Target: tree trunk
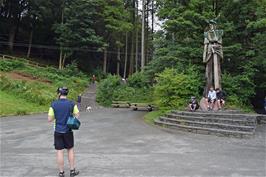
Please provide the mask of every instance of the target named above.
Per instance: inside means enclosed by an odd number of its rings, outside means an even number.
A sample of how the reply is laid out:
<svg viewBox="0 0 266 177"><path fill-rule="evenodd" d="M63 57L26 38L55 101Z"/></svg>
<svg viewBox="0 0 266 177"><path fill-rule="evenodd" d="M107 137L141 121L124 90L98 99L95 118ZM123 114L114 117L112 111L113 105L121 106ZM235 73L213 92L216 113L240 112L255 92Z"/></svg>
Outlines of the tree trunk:
<svg viewBox="0 0 266 177"><path fill-rule="evenodd" d="M145 40L144 42L145 38L145 5L146 1L144 0L142 2L142 30L141 45L141 71L145 70L144 69L145 63Z"/></svg>
<svg viewBox="0 0 266 177"><path fill-rule="evenodd" d="M59 66L58 67L60 71L62 68L62 64L63 52L62 48L60 48L60 52L59 61Z"/></svg>
<svg viewBox="0 0 266 177"><path fill-rule="evenodd" d="M132 31L131 44L131 50L130 54L131 52L130 59L130 64L129 71L129 75L132 75L134 71L134 55L135 57L134 52L134 31Z"/></svg>
<svg viewBox="0 0 266 177"><path fill-rule="evenodd" d="M103 69L104 74L108 73L107 72L107 50L108 49L104 48L104 56Z"/></svg>
<svg viewBox="0 0 266 177"><path fill-rule="evenodd" d="M120 46L118 46L117 59L117 75L120 75Z"/></svg>
<svg viewBox="0 0 266 177"><path fill-rule="evenodd" d="M128 34L126 31L126 40L125 44L126 42L125 51L125 56L124 71L123 78L126 78L127 71L127 67L128 55Z"/></svg>
<svg viewBox="0 0 266 177"><path fill-rule="evenodd" d="M152 19L152 32L151 30L152 35L152 39L153 39L154 27L154 0L152 0L152 7L151 11Z"/></svg>
<svg viewBox="0 0 266 177"><path fill-rule="evenodd" d="M14 25L12 25L9 31L9 36L8 43L9 51L12 52L13 50L15 36L16 30L16 26Z"/></svg>
<svg viewBox="0 0 266 177"><path fill-rule="evenodd" d="M136 29L135 38L136 36L135 43L136 41L135 46L136 44L135 49L135 70L137 73L138 69L138 51L139 53L138 46L138 0L136 0L136 16L135 23Z"/></svg>
<svg viewBox="0 0 266 177"><path fill-rule="evenodd" d="M28 49L27 54L28 59L29 58L31 53L32 40L33 36L33 28L31 28L29 39Z"/></svg>
<svg viewBox="0 0 266 177"><path fill-rule="evenodd" d="M148 20L149 16L149 4L150 0L147 0L146 5L146 15L144 19L145 19L145 23L146 27L145 30L146 34L144 38L146 42L145 47L145 62L144 66L145 65L150 61L148 61L149 59L148 52L149 46L148 48L149 42L149 18Z"/></svg>
<svg viewBox="0 0 266 177"><path fill-rule="evenodd" d="M63 57L63 53L62 44L60 41L60 49L59 64L59 68L60 70L64 68L62 68ZM65 23L64 22L64 10L65 2L64 0L62 5L61 20L61 24Z"/></svg>
<svg viewBox="0 0 266 177"><path fill-rule="evenodd" d="M134 71L134 39L135 41L134 36L135 31L133 29L131 32L131 43L130 56L129 71L129 75L132 75ZM137 0L132 0L132 17L131 22L135 27L136 29L135 21L136 23L136 9L135 11L136 5L135 6L136 2L135 1Z"/></svg>
<svg viewBox="0 0 266 177"><path fill-rule="evenodd" d="M62 61L62 64L61 69L63 69L65 65L66 55L66 53L64 53Z"/></svg>

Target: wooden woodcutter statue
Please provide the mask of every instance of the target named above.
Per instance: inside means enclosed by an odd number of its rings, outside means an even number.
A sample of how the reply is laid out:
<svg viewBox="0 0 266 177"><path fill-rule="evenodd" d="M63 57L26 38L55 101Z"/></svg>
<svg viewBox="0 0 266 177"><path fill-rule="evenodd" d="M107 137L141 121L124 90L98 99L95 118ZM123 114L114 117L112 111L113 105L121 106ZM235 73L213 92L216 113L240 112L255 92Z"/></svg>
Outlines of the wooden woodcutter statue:
<svg viewBox="0 0 266 177"><path fill-rule="evenodd" d="M217 25L215 20L209 20L209 27L208 31L204 32L204 45L203 62L206 63L206 74L205 74L207 82L206 83L206 88L204 88L208 90L212 85L215 88L220 88L221 90L221 61L223 58L222 42L223 30L220 30L216 29L216 25Z"/></svg>

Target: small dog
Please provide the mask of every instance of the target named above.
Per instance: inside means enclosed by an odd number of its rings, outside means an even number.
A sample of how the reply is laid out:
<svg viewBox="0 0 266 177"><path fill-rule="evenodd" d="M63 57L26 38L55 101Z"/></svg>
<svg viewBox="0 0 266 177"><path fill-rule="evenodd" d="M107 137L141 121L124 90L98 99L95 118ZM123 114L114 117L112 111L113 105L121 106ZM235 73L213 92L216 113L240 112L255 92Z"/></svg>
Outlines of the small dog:
<svg viewBox="0 0 266 177"><path fill-rule="evenodd" d="M91 112L92 111L92 107L91 106L87 106L86 109L86 111Z"/></svg>

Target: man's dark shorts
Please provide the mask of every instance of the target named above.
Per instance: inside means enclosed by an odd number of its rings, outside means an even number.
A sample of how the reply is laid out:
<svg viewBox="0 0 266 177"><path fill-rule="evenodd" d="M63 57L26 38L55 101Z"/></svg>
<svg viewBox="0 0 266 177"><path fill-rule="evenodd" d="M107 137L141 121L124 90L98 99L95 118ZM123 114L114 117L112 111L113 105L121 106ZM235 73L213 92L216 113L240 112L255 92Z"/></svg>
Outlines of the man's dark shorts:
<svg viewBox="0 0 266 177"><path fill-rule="evenodd" d="M71 149L74 145L74 141L73 132L62 133L54 132L54 145L56 150L69 149Z"/></svg>

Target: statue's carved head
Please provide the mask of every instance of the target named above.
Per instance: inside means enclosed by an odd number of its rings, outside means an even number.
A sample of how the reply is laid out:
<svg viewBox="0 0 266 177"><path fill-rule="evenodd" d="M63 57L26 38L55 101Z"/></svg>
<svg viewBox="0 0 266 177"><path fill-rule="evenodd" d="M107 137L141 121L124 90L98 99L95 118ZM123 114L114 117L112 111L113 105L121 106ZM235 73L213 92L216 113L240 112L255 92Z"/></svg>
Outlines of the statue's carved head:
<svg viewBox="0 0 266 177"><path fill-rule="evenodd" d="M213 19L209 20L208 24L209 22L209 26L210 30L215 30L217 26L217 22Z"/></svg>

